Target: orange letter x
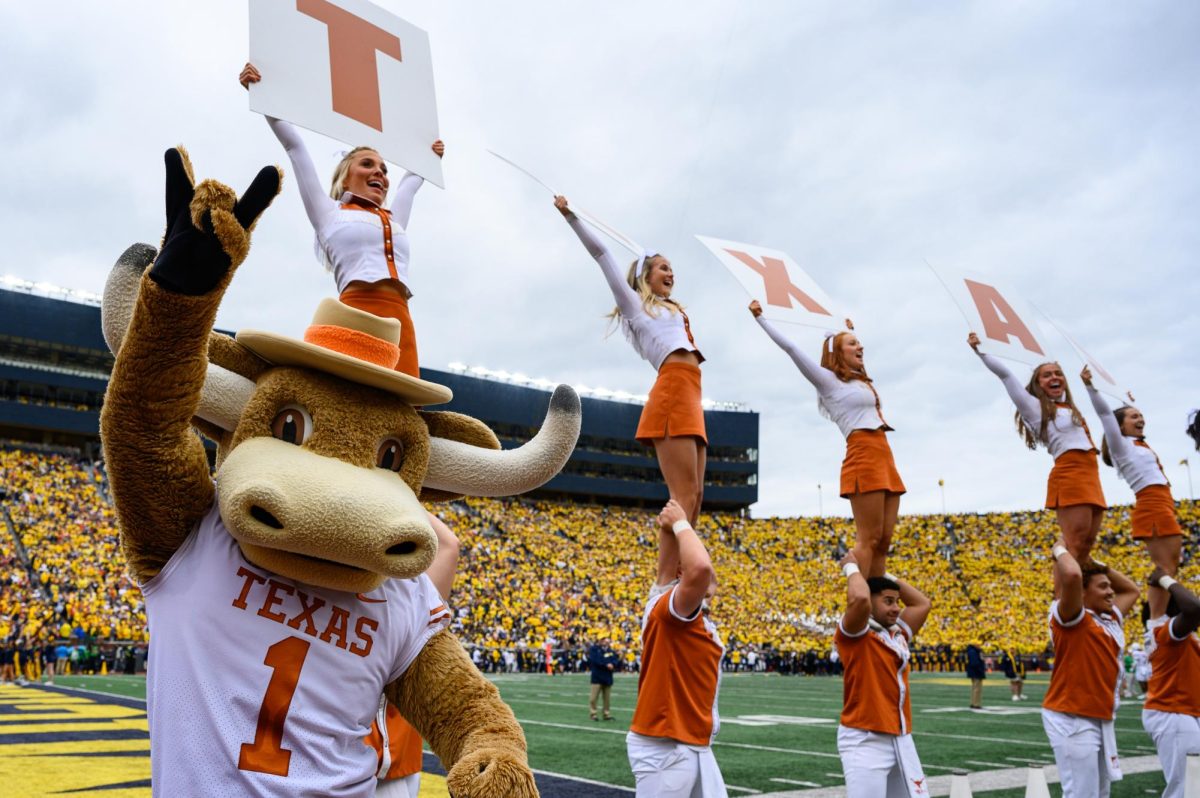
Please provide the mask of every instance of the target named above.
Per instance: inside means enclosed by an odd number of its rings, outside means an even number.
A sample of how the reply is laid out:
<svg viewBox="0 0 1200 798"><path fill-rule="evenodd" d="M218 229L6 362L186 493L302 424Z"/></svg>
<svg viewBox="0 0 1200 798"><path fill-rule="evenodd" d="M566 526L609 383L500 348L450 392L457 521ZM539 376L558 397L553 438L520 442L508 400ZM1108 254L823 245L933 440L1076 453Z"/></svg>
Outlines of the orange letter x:
<svg viewBox="0 0 1200 798"><path fill-rule="evenodd" d="M767 304L788 308L792 307L791 299L795 298L808 312L824 315L831 315L826 309L790 282L785 263L779 259L764 255L762 264L746 253L729 249L725 250L764 279Z"/></svg>
<svg viewBox="0 0 1200 798"><path fill-rule="evenodd" d="M297 0L297 10L326 24L328 29L333 110L382 132L382 121L376 57L377 51L401 61L400 40L392 34L324 0Z"/></svg>

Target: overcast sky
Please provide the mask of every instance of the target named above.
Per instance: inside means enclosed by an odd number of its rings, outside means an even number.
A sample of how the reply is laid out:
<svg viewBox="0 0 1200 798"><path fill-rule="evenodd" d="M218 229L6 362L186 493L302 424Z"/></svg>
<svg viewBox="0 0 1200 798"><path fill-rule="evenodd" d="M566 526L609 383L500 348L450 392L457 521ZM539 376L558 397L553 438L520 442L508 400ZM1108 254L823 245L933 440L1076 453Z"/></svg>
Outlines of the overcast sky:
<svg viewBox="0 0 1200 798"><path fill-rule="evenodd" d="M754 515L816 514L821 483L826 515L850 511L836 493L844 442L834 424L818 416L813 389L751 320L741 288L692 236L697 233L785 249L836 299L851 308L888 419L897 430L889 436L907 487L901 512L939 512L941 477L951 511L1041 507L1051 457L1024 449L1000 384L967 349L965 324L922 260L994 275L1036 300L1135 392L1177 496L1189 494L1183 457L1200 462L1183 433L1188 409L1200 405L1196 260L1200 245L1200 6L1194 3L984 2L955 4L700 0L587 3L418 3L384 0L379 4L429 32L431 38L448 189L422 188L410 223L415 317L423 366L444 368L453 361L644 394L655 376L618 334L605 341L603 316L613 304L597 268L540 189L484 152L488 146L521 161L608 223L671 257L705 362L705 395L745 403L761 414L760 499ZM177 142L188 145L199 177L213 177L243 189L259 166L287 159L235 78L248 53L245 2L146 2L0 5L0 170L6 255L0 273L99 292L114 258L132 241L158 242L162 229L162 151ZM291 180L262 220L217 320L225 328L257 327L300 336L320 298L336 291L312 254L312 234ZM330 173L342 144L305 133L320 172ZM1076 376L1081 363L1053 338L1098 439L1098 425ZM1105 467L1104 488L1111 503L1131 501L1130 490ZM790 327L816 355L821 333Z"/></svg>

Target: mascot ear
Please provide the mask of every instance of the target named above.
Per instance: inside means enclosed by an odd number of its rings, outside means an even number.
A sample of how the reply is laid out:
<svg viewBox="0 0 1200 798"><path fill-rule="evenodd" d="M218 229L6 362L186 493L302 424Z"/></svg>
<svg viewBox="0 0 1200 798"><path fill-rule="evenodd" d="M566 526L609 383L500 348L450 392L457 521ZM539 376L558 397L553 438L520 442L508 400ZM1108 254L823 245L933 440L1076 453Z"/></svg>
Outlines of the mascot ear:
<svg viewBox="0 0 1200 798"><path fill-rule="evenodd" d="M480 422L450 413L421 413L426 420L431 416L456 416L458 420L445 422L442 436L430 425L430 449L428 465L420 498L470 495L484 497L514 496L538 488L559 473L571 455L579 434L581 422L581 405L578 395L569 385L559 385L551 396L543 425L534 438L517 449L500 450L497 445L481 446L472 442L480 439L478 431L469 431L463 419L482 427ZM488 430L490 441L496 440Z"/></svg>
<svg viewBox="0 0 1200 798"><path fill-rule="evenodd" d="M427 426L431 439L441 439L490 450L501 450L501 444L491 429L477 419L457 413L446 411L417 411ZM424 502L440 502L451 501L461 498L464 494L433 488L423 484L419 499Z"/></svg>

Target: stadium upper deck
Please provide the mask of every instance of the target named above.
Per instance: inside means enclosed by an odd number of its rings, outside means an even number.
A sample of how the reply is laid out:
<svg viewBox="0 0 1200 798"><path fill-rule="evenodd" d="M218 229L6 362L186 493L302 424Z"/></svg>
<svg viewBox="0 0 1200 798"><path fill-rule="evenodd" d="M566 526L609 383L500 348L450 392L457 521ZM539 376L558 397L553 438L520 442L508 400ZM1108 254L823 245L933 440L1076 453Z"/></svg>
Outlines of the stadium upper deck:
<svg viewBox="0 0 1200 798"><path fill-rule="evenodd" d="M0 438L78 448L91 455L98 445L99 412L113 360L102 338L98 305L0 288ZM661 504L668 497L651 450L633 441L641 405L584 396L582 429L578 447L563 471L535 495L610 503L641 505ZM744 411L710 410L705 413L710 440L705 503L709 509L742 510L757 500L758 414ZM464 374L422 369L423 378L451 387L456 399L444 408L480 418L495 430L506 448L518 445L534 435L549 398L547 391Z"/></svg>

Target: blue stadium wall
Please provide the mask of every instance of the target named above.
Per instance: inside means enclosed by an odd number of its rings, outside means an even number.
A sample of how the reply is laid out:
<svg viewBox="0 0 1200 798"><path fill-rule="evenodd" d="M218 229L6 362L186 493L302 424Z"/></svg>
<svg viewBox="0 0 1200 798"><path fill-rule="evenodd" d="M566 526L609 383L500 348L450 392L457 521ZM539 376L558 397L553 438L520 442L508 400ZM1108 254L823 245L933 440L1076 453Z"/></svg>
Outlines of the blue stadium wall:
<svg viewBox="0 0 1200 798"><path fill-rule="evenodd" d="M4 290L0 290L0 382L7 390L0 398L0 437L87 447L96 443L99 425L99 408L112 362L101 333L99 307ZM651 449L632 442L642 405L584 398L580 443L563 473L546 485L538 494L606 502L656 504L668 498ZM710 454L705 492L705 506L731 510L746 508L757 500L758 414L749 412L710 411L705 414ZM423 368L423 378L451 387L455 396L450 404L438 407L477 417L494 428L506 449L526 441L541 423L551 394L537 389ZM13 396L18 387L23 394L34 395L34 401L21 401Z"/></svg>

